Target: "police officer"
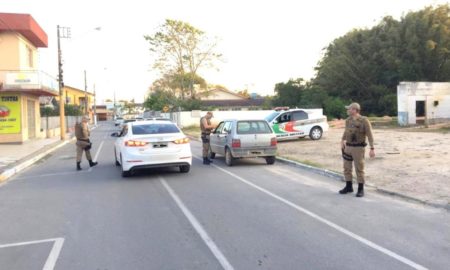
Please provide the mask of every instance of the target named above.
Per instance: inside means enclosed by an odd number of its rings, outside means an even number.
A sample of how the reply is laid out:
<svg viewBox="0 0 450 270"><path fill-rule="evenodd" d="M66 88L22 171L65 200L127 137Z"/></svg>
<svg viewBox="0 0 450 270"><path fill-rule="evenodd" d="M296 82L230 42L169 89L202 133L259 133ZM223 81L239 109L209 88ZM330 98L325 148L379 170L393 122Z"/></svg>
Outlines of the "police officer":
<svg viewBox="0 0 450 270"><path fill-rule="evenodd" d="M211 118L213 117L213 113L209 111L208 111L205 116L201 117L200 122L201 135L202 143L202 148L203 146L202 152L203 160L203 164L208 165L213 161L208 157L208 153L210 148L210 136L211 132L215 127L211 122Z"/></svg>
<svg viewBox="0 0 450 270"><path fill-rule="evenodd" d="M371 124L367 117L360 115L361 106L357 103L353 103L345 107L349 116L345 122L345 130L342 137L341 146L344 163L344 175L347 186L338 192L341 194L345 194L353 192L352 179L352 164L354 164L357 177L358 189L356 197L364 197L364 185L365 181L364 170L364 165L365 147L367 146L366 137L367 137L370 147L369 155L371 158L375 157L374 142Z"/></svg>
<svg viewBox="0 0 450 270"><path fill-rule="evenodd" d="M90 151L92 144L90 141L89 137L90 135L90 131L88 125L88 121L90 120L88 116L83 116L82 119L81 123L76 123L75 128L75 135L77 140L76 145L76 151L77 155L76 159L77 165L77 170L82 170L81 165L80 167L83 151L86 153L86 157L89 162L90 167L96 166L98 164L97 162L93 162L92 159Z"/></svg>

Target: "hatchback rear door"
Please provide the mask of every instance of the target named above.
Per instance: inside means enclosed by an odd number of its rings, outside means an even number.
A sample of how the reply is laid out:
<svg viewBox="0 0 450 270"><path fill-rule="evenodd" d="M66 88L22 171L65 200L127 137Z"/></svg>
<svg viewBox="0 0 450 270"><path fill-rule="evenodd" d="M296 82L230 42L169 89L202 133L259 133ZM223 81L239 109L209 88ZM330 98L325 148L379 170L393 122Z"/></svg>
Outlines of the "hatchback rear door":
<svg viewBox="0 0 450 270"><path fill-rule="evenodd" d="M271 140L275 137L269 125L266 121L262 120L246 120L244 121L238 121L236 126L236 130L237 136L240 140L240 144L242 148L262 148L271 146Z"/></svg>

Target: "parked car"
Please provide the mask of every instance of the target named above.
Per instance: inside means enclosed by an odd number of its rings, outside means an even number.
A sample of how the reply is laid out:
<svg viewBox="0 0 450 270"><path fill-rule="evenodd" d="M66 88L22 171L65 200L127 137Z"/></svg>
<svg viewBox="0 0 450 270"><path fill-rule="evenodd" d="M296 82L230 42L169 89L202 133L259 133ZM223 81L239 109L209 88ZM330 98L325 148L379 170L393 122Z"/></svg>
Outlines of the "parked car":
<svg viewBox="0 0 450 270"><path fill-rule="evenodd" d="M121 117L117 117L115 121L115 126L120 126L124 121L125 120Z"/></svg>
<svg viewBox="0 0 450 270"><path fill-rule="evenodd" d="M238 120L234 119L220 122L215 130L210 136L210 157L214 159L216 154L225 156L225 161L228 166L232 166L236 158L253 158L260 157L265 158L267 164L274 164L277 147L277 141L276 136L266 120Z"/></svg>
<svg viewBox="0 0 450 270"><path fill-rule="evenodd" d="M328 125L326 116L322 114L322 109L311 109L307 110L301 109L277 109L265 117L273 129L276 135L278 140L284 140L301 138L308 136L313 140L320 140L324 132L328 131L329 125Z"/></svg>
<svg viewBox="0 0 450 270"><path fill-rule="evenodd" d="M183 133L175 124L169 121L153 120L149 121L139 121L126 123L121 132L116 132L110 135L117 138L114 146L115 160L115 164L121 167L122 177L130 176L134 170L159 167L179 167L180 172L185 173L189 172L192 161L192 156L189 139Z"/></svg>

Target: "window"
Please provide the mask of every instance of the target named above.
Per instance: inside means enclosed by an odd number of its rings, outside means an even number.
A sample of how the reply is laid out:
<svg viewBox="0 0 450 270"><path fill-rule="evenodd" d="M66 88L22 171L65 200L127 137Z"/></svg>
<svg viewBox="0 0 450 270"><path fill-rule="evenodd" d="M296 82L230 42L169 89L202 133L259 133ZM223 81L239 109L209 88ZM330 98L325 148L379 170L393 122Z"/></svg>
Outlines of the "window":
<svg viewBox="0 0 450 270"><path fill-rule="evenodd" d="M28 63L29 67L33 68L34 66L33 56L33 52L32 48L31 48L28 46L26 47L27 51Z"/></svg>
<svg viewBox="0 0 450 270"><path fill-rule="evenodd" d="M220 133L225 123L226 122L221 122L217 127L214 132L215 133Z"/></svg>
<svg viewBox="0 0 450 270"><path fill-rule="evenodd" d="M233 122L225 122L224 127L222 133L226 133L230 134L231 133L232 123Z"/></svg>
<svg viewBox="0 0 450 270"><path fill-rule="evenodd" d="M292 113L292 120L295 121L304 120L308 119L308 114L306 112L302 111L296 111Z"/></svg>
<svg viewBox="0 0 450 270"><path fill-rule="evenodd" d="M237 125L237 133L240 134L265 134L272 133L272 132L267 122L263 121L239 121Z"/></svg>
<svg viewBox="0 0 450 270"><path fill-rule="evenodd" d="M279 118L278 116L278 123L282 123L291 121L291 113L286 113L282 114Z"/></svg>
<svg viewBox="0 0 450 270"><path fill-rule="evenodd" d="M156 124L135 125L132 126L132 133L135 135L159 134L175 133L179 133L180 131L177 127L177 126L173 124L162 123L158 123Z"/></svg>

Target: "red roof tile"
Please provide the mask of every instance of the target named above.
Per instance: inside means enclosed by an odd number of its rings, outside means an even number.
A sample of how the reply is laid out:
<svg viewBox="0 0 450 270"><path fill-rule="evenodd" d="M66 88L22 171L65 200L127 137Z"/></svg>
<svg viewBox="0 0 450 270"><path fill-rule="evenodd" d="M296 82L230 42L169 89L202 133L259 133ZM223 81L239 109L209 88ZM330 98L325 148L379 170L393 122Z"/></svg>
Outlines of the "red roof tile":
<svg viewBox="0 0 450 270"><path fill-rule="evenodd" d="M48 36L44 31L33 18L31 15L27 14L1 13L0 14L0 32L11 31L18 32L31 42L35 47L48 47Z"/></svg>

